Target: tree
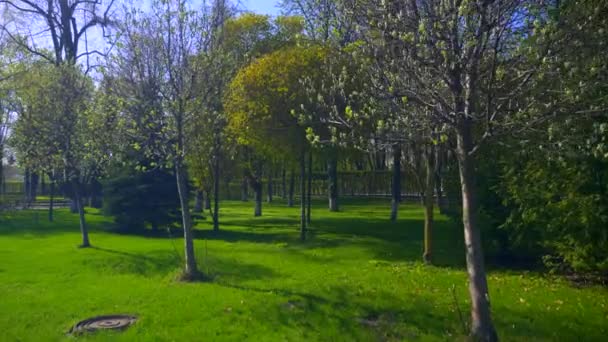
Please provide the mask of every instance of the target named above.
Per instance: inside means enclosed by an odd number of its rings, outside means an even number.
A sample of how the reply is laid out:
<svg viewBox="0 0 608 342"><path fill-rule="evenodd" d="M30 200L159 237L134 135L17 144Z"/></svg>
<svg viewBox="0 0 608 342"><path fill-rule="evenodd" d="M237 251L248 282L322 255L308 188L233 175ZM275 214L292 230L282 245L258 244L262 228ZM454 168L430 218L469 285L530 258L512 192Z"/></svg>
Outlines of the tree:
<svg viewBox="0 0 608 342"><path fill-rule="evenodd" d="M89 50L87 42L87 33L97 27L106 28L110 23L110 12L115 0L110 0L104 7L101 1L67 0L35 1L31 0L1 0L0 5L4 4L9 10L19 14L24 18L28 18L41 27L52 45L51 50L39 47L34 37L40 35L35 35L28 31L31 25L20 25L18 20L11 20L3 21L0 25L0 30L16 45L33 55L55 66L64 74L60 76L57 82L66 93L66 97L58 97L64 102L60 113L64 135L60 136L61 140L61 151L64 171L72 185L74 198L79 214L80 228L82 235L82 247L90 246L82 202L79 165L81 161L74 158L81 155L72 149L78 148L71 139L75 136L76 123L80 113L75 111L84 109L78 105L85 98L76 98L80 95L84 95L80 77L76 65L78 61L84 59L86 63L85 75L94 65L90 65L90 57L96 55L104 56L104 52L97 50ZM84 51L79 47L83 41L85 45Z"/></svg>
<svg viewBox="0 0 608 342"><path fill-rule="evenodd" d="M229 129L237 138L240 143L252 146L260 153L266 155L283 156L283 159L300 163L302 208L301 237L305 239L306 230L305 195L305 154L310 153L306 137L306 129L299 120L296 112L306 95L300 80L300 75L318 73L325 51L321 47L294 47L282 49L258 59L239 72L232 82L225 101L225 106L229 119Z"/></svg>
<svg viewBox="0 0 608 342"><path fill-rule="evenodd" d="M190 138L188 126L192 121L195 112L192 107L192 102L201 101L200 97L213 94L211 92L200 94L198 84L204 81L205 70L203 63L197 63L196 58L201 52L209 50L212 40L210 8L204 7L200 12L195 10L185 1L154 1L149 13L132 11L126 19L138 29L131 37L134 42L118 49L117 54L123 53L133 58L135 62L148 66L143 72L145 79L153 79L157 89L149 96L158 98L158 106L154 106L147 114L166 122L164 142L169 148L165 150L164 164L174 168L180 203L184 241L185 265L183 272L183 280L190 280L198 277L200 273L196 263L192 230L192 220L190 212L187 168L188 142ZM146 54L139 54L139 46L145 47ZM142 44L136 40L144 36Z"/></svg>
<svg viewBox="0 0 608 342"><path fill-rule="evenodd" d="M472 303L471 318L471 335L482 340L497 340L496 333L491 320L488 289L477 217L478 205L475 184L475 151L490 137L509 125L505 124L516 110L516 102L508 100L523 92L533 71L521 68L526 57L516 48L521 39L532 33L529 25L522 25L526 18L538 14L533 5L525 9L525 3L517 0L448 2L437 0L420 4L414 1L345 1L346 7L358 23L366 37L369 55L377 66L373 72L383 76L380 85L394 98L406 98L423 109L415 118L426 118L441 128L441 132L454 134L460 176L462 200L462 218L464 229L467 265Z"/></svg>

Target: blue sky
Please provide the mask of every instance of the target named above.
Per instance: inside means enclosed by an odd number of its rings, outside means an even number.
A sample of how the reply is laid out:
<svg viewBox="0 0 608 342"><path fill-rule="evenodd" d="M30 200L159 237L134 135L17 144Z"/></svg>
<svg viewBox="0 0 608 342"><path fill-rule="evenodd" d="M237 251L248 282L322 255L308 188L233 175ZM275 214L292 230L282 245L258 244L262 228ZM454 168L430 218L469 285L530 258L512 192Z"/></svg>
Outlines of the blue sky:
<svg viewBox="0 0 608 342"><path fill-rule="evenodd" d="M275 0L240 0L246 9L255 12L263 14L277 15L279 13L279 9L276 7L279 1Z"/></svg>

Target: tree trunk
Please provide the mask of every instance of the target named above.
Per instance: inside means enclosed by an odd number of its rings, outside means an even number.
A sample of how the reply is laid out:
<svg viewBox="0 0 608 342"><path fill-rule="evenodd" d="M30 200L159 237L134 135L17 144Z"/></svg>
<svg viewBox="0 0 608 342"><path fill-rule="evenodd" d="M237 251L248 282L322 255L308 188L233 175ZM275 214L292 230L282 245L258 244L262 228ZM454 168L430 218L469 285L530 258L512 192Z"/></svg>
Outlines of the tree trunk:
<svg viewBox="0 0 608 342"><path fill-rule="evenodd" d="M281 192L282 194L282 198L285 199L287 198L286 178L286 171L284 167L283 166L282 173L282 187Z"/></svg>
<svg viewBox="0 0 608 342"><path fill-rule="evenodd" d="M440 213L445 213L445 203L442 188L443 182L442 175L444 164L443 155L444 157L443 147L439 146L436 148L435 169L435 183L436 203Z"/></svg>
<svg viewBox="0 0 608 342"><path fill-rule="evenodd" d="M55 186L55 182L54 179L50 179L50 198L49 203L48 218L49 222L53 222L54 199Z"/></svg>
<svg viewBox="0 0 608 342"><path fill-rule="evenodd" d="M262 191L262 184L260 181L256 181L253 185L254 190L255 202L254 213L254 217L258 217L262 215L262 200L263 196Z"/></svg>
<svg viewBox="0 0 608 342"><path fill-rule="evenodd" d="M327 162L328 182L329 211L333 212L337 212L339 210L338 203L338 185L337 162L338 162L336 153L337 152L333 151L330 153L330 157Z"/></svg>
<svg viewBox="0 0 608 342"><path fill-rule="evenodd" d="M80 247L90 247L90 243L88 234L88 230L86 224L84 209L81 196L80 189L80 185L77 179L72 181L74 195L74 199L75 203L79 216L80 229L82 238L82 243Z"/></svg>
<svg viewBox="0 0 608 342"><path fill-rule="evenodd" d="M425 158L426 166L424 198L424 205L425 209L424 216L424 244L423 261L427 264L432 264L432 237L434 201L433 197L434 187L435 171L434 154L433 147L430 146L426 148Z"/></svg>
<svg viewBox="0 0 608 342"><path fill-rule="evenodd" d="M211 210L211 199L209 190L205 190L207 191L204 191L204 197L203 201L204 205L204 210Z"/></svg>
<svg viewBox="0 0 608 342"><path fill-rule="evenodd" d="M30 198L31 192L31 173L29 168L26 168L24 174L24 198L25 206L28 207L31 203L31 196Z"/></svg>
<svg viewBox="0 0 608 342"><path fill-rule="evenodd" d="M294 201L295 181L295 172L293 169L290 173L289 191L288 196L288 207L293 207L294 205Z"/></svg>
<svg viewBox="0 0 608 342"><path fill-rule="evenodd" d="M300 237L301 241L305 241L306 239L307 222L306 219L306 172L305 157L305 153L304 148L301 153L300 160L300 177L301 211L301 218Z"/></svg>
<svg viewBox="0 0 608 342"><path fill-rule="evenodd" d="M198 271L194 251L193 237L192 230L188 199L187 180L186 172L183 168L181 161L177 161L176 166L176 179L181 209L182 221L182 226L184 233L185 262L184 277L187 279L192 279L197 275Z"/></svg>
<svg viewBox="0 0 608 342"><path fill-rule="evenodd" d="M3 154L3 146L0 145L0 195L3 196L5 192L4 183L5 185L4 173Z"/></svg>
<svg viewBox="0 0 608 342"><path fill-rule="evenodd" d="M273 188L272 177L272 173L270 172L268 173L267 182L268 182L267 187L267 202L270 203L272 202L273 198Z"/></svg>
<svg viewBox="0 0 608 342"><path fill-rule="evenodd" d="M201 213L203 210L203 191L199 189L195 191L195 201L193 209L194 214L195 213Z"/></svg>
<svg viewBox="0 0 608 342"><path fill-rule="evenodd" d="M399 204L401 200L401 147L398 143L393 146L393 171L392 190L391 192L392 196L391 209L390 220L395 221L397 220Z"/></svg>
<svg viewBox="0 0 608 342"><path fill-rule="evenodd" d="M37 198L37 189L39 181L39 177L38 173L34 172L31 172L30 177L31 177L30 184L30 192L29 199L30 197L30 202L35 202Z"/></svg>
<svg viewBox="0 0 608 342"><path fill-rule="evenodd" d="M213 216L212 215L213 221L213 231L219 231L219 204L220 172L220 164L219 162L220 158L219 153L216 153L216 156L214 164L214 200L213 198L214 203ZM225 187L228 189L230 186Z"/></svg>
<svg viewBox="0 0 608 342"><path fill-rule="evenodd" d="M245 202L248 201L248 184L246 176L245 178L244 176L242 181L241 188L241 201Z"/></svg>
<svg viewBox="0 0 608 342"><path fill-rule="evenodd" d="M308 166L308 178L307 195L306 193L307 201L307 212L306 217L307 225L310 226L311 220L311 202L312 180L312 151L309 151Z"/></svg>
<svg viewBox="0 0 608 342"><path fill-rule="evenodd" d="M39 177L40 181L40 194L42 195L46 195L47 193L47 188L44 173Z"/></svg>
<svg viewBox="0 0 608 342"><path fill-rule="evenodd" d="M457 152L461 185L462 203L462 216L466 253L467 270L469 278L469 289L471 300L471 335L476 339L482 341L497 341L497 335L491 317L489 295L479 228L477 222L478 209L476 196L474 160L469 154L472 148L472 136L470 122L465 121L457 129Z"/></svg>

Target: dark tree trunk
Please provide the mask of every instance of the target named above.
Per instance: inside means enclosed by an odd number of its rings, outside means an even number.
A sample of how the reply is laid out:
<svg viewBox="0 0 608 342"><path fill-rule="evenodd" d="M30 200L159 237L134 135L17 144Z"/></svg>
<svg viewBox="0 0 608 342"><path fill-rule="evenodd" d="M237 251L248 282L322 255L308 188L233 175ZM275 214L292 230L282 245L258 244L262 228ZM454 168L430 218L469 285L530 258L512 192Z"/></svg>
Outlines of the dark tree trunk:
<svg viewBox="0 0 608 342"><path fill-rule="evenodd" d="M195 213L202 213L203 209L203 191L199 189L195 191L195 201L193 209L194 214Z"/></svg>
<svg viewBox="0 0 608 342"><path fill-rule="evenodd" d="M5 191L5 187L4 186L5 182L4 175L3 153L2 154L3 146L0 146L0 195L4 195Z"/></svg>
<svg viewBox="0 0 608 342"><path fill-rule="evenodd" d="M29 168L26 168L24 174L24 201L26 206L29 206L31 203L31 199L30 194L31 196L31 173Z"/></svg>
<svg viewBox="0 0 608 342"><path fill-rule="evenodd" d="M254 190L255 202L254 213L254 217L258 217L262 215L262 200L263 196L262 191L263 185L261 181L257 180L254 182L252 182L253 190Z"/></svg>
<svg viewBox="0 0 608 342"><path fill-rule="evenodd" d="M204 205L204 210L206 210L210 211L211 209L211 199L209 190L205 190L207 191L204 191L204 197L203 201Z"/></svg>
<svg viewBox="0 0 608 342"><path fill-rule="evenodd" d="M50 179L50 196L48 214L48 218L49 222L53 222L53 217L54 203L55 183L54 179Z"/></svg>
<svg viewBox="0 0 608 342"><path fill-rule="evenodd" d="M186 171L180 161L178 160L176 164L176 179L181 209L182 221L182 226L184 234L185 263L184 276L187 279L193 279L198 273L197 265L194 252L194 245L193 240L191 219L188 200L187 177Z"/></svg>
<svg viewBox="0 0 608 342"><path fill-rule="evenodd" d="M300 182L301 212L301 216L300 237L301 241L305 241L306 239L307 222L306 217L306 172L305 153L304 148L301 153L300 160Z"/></svg>
<svg viewBox="0 0 608 342"><path fill-rule="evenodd" d="M311 202L312 180L312 163L313 159L312 155L312 151L309 151L308 166L308 178L307 195L306 193L307 201L307 212L306 217L307 225L309 226L311 222Z"/></svg>
<svg viewBox="0 0 608 342"><path fill-rule="evenodd" d="M80 185L77 179L72 181L74 199L76 208L79 215L79 220L80 228L82 239L82 243L80 247L89 247L90 243L88 233L88 229L86 225L85 215L84 210L84 206L82 200L80 189Z"/></svg>
<svg viewBox="0 0 608 342"><path fill-rule="evenodd" d="M29 199L30 197L30 202L35 202L37 198L37 189L39 181L39 174L34 172L33 171L30 175L31 178L30 183L30 192Z"/></svg>
<svg viewBox="0 0 608 342"><path fill-rule="evenodd" d="M442 189L443 185L443 181L442 176L444 164L444 156L443 149L440 145L436 150L435 171L435 181L436 203L439 209L440 213L445 213L445 202Z"/></svg>
<svg viewBox="0 0 608 342"><path fill-rule="evenodd" d="M216 156L214 164L214 196L213 203L214 201L213 218L213 230L218 232L219 228L219 204L220 172L220 161L219 163L220 158L219 153L216 153ZM227 190L229 187L227 185Z"/></svg>
<svg viewBox="0 0 608 342"><path fill-rule="evenodd" d="M295 172L293 169L290 173L289 191L288 196L288 203L287 203L289 207L293 207L294 206L294 202L295 182Z"/></svg>
<svg viewBox="0 0 608 342"><path fill-rule="evenodd" d="M286 171L284 167L283 166L282 173L282 188L281 190L282 198L285 199L287 198L286 177Z"/></svg>
<svg viewBox="0 0 608 342"><path fill-rule="evenodd" d="M241 201L245 202L248 201L248 184L246 176L245 178L244 176L241 185Z"/></svg>
<svg viewBox="0 0 608 342"><path fill-rule="evenodd" d="M392 189L391 193L392 195L391 208L390 221L397 221L399 203L401 202L401 147L398 143L393 146L393 166Z"/></svg>
<svg viewBox="0 0 608 342"><path fill-rule="evenodd" d="M46 195L47 193L47 189L46 182L44 174L43 174L39 177L40 179L40 194L42 195Z"/></svg>
<svg viewBox="0 0 608 342"><path fill-rule="evenodd" d="M268 173L267 182L267 202L270 203L272 202L273 198L273 189L272 176L272 172L270 172Z"/></svg>
<svg viewBox="0 0 608 342"><path fill-rule="evenodd" d="M461 183L462 205L462 218L464 229L467 269L469 280L469 291L471 299L471 335L475 338L482 341L497 341L497 336L492 322L489 297L480 232L477 222L478 207L475 180L474 162L469 153L472 148L472 140L471 123L464 118L457 131L457 153Z"/></svg>
<svg viewBox="0 0 608 342"><path fill-rule="evenodd" d="M433 194L434 190L435 168L434 157L435 159L433 148L429 146L426 149L426 153L424 154L426 165L424 197L424 205L425 209L424 218L424 244L423 261L427 264L432 264L432 233L434 217L433 216L434 203Z"/></svg>
<svg viewBox="0 0 608 342"><path fill-rule="evenodd" d="M339 211L338 200L338 180L337 167L338 162L336 153L337 152L333 151L330 153L330 157L327 162L328 182L329 211L334 212Z"/></svg>

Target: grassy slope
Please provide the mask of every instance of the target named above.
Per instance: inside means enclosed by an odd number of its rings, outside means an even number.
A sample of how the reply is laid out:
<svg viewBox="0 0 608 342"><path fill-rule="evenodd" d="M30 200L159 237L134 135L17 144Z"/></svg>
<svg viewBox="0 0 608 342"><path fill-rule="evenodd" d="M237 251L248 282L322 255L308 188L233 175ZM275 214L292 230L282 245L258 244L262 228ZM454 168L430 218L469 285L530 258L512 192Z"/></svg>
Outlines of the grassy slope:
<svg viewBox="0 0 608 342"><path fill-rule="evenodd" d="M135 326L122 333L98 333L79 337L83 340L200 340L310 341L397 340L453 340L463 338L454 294L466 321L468 309L461 230L442 216L438 217L435 242L438 267L426 267L419 262L421 249L422 212L419 207L404 204L398 223L387 222L389 204L379 201L371 203L354 202L344 206L341 213L328 213L321 202L313 208L314 233L311 241L303 244L297 241L297 208L287 208L279 204L265 206L264 217L253 219L251 203L225 202L221 214L223 232L215 236L204 221L198 225L196 251L201 268L215 277L211 283L179 283L174 281L181 258L181 240L111 234L103 231L110 223L91 209L87 218L92 226L91 240L94 248L78 249L77 217L61 210L55 224L46 223L44 213L21 212L0 218L0 341L26 340L30 341L70 339L65 333L76 321L95 315L115 313L133 313L141 318ZM494 271L489 274L494 318L502 340L601 340L608 332L608 290L600 288L574 289L561 280L547 278L531 273Z"/></svg>

